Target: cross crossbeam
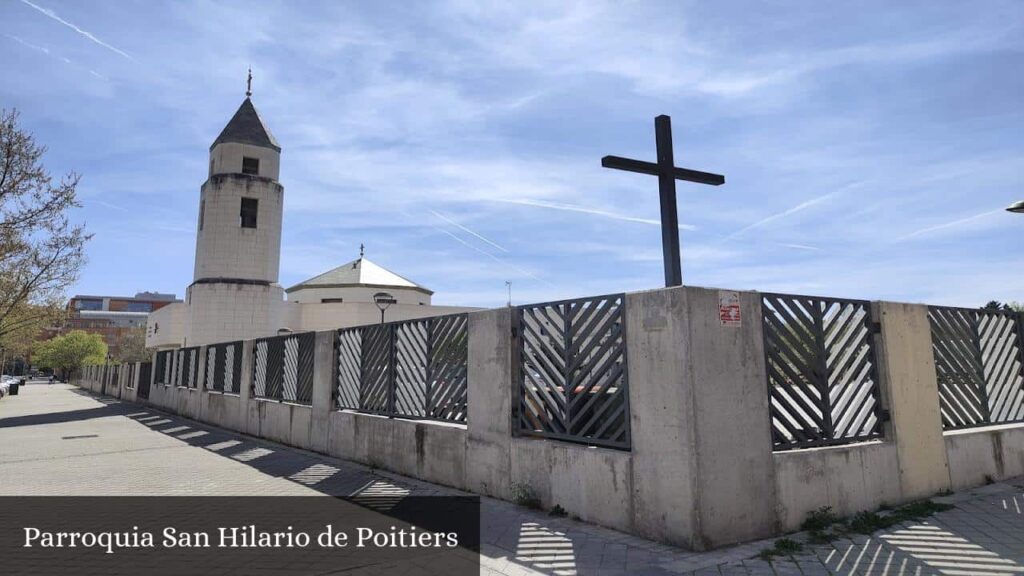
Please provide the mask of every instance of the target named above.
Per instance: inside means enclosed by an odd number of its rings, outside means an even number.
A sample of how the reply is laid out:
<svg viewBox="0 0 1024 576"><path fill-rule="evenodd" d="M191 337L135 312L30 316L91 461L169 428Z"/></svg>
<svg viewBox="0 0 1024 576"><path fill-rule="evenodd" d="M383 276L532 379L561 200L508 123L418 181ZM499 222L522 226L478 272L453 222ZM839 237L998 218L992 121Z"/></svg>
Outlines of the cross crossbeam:
<svg viewBox="0 0 1024 576"><path fill-rule="evenodd" d="M725 180L723 175L676 167L674 163L670 118L667 114L655 117L657 159L654 163L614 156L604 156L601 162L603 167L658 176L666 287L682 285L680 249L675 181L680 180L715 186L724 184Z"/></svg>

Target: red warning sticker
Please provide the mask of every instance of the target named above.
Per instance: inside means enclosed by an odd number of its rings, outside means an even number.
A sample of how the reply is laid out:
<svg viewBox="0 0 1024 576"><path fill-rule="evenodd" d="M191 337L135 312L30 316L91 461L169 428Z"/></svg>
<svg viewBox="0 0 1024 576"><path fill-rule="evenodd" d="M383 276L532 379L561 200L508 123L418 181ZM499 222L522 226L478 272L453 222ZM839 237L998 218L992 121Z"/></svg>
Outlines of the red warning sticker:
<svg viewBox="0 0 1024 576"><path fill-rule="evenodd" d="M722 326L731 327L741 327L742 323L740 300L740 296L738 291L719 291L719 313Z"/></svg>

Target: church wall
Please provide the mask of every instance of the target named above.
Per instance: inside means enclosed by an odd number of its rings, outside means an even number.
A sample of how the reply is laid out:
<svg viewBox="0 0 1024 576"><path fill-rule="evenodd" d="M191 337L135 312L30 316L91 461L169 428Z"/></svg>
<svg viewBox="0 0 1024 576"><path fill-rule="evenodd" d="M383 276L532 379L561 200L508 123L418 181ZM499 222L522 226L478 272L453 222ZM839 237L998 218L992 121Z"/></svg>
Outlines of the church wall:
<svg viewBox="0 0 1024 576"><path fill-rule="evenodd" d="M190 330L184 345L193 346L276 335L279 328L287 327L287 312L283 300L283 289L279 286L216 283L212 284L195 284L188 289L188 298L190 321Z"/></svg>
<svg viewBox="0 0 1024 576"><path fill-rule="evenodd" d="M259 176L279 181L279 172L280 154L272 149L238 143L222 143L213 148L210 155L213 164L209 175L233 173L242 173L243 157L254 157L260 159Z"/></svg>
<svg viewBox="0 0 1024 576"><path fill-rule="evenodd" d="M346 303L352 302L373 303L373 295L379 292L386 292L394 296L398 304L409 305L429 305L431 301L431 295L418 290L396 287L354 286L350 287L324 287L304 288L288 293L287 298L290 302L309 303L320 303L324 299L343 298Z"/></svg>
<svg viewBox="0 0 1024 576"><path fill-rule="evenodd" d="M160 349L176 347L180 347L186 335L188 326L188 317L186 304L182 302L176 302L163 307L151 313L147 318L146 347Z"/></svg>
<svg viewBox="0 0 1024 576"><path fill-rule="evenodd" d="M379 309L373 303L330 303L326 304L297 304L300 311L298 328L289 326L294 330L311 331L329 330L380 323L381 317ZM445 306L396 305L389 306L385 313L385 320L390 322L480 310L478 308Z"/></svg>
<svg viewBox="0 0 1024 576"><path fill-rule="evenodd" d="M278 282L283 203L283 187L272 181L236 174L213 176L202 186L200 211L202 212L203 228L197 232L194 279L211 278L238 278ZM240 210L242 197L259 199L257 228L241 228L240 223Z"/></svg>

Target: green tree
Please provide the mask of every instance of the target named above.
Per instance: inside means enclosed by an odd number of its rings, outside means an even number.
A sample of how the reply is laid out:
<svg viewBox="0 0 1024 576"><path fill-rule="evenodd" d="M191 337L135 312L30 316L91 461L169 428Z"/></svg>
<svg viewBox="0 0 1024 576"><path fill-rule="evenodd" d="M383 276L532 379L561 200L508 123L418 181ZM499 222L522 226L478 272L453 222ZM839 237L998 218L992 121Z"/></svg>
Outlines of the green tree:
<svg viewBox="0 0 1024 576"><path fill-rule="evenodd" d="M982 307L983 310L1015 312L1024 312L1024 303L1014 301L1006 303L1001 303L1003 302L993 300L988 302L985 306Z"/></svg>
<svg viewBox="0 0 1024 576"><path fill-rule="evenodd" d="M59 371L66 378L72 377L77 374L81 367L88 364L101 364L106 361L107 347L100 335L87 333L80 330L75 330L43 342L37 345L34 356L34 360L37 365L44 368L49 368Z"/></svg>

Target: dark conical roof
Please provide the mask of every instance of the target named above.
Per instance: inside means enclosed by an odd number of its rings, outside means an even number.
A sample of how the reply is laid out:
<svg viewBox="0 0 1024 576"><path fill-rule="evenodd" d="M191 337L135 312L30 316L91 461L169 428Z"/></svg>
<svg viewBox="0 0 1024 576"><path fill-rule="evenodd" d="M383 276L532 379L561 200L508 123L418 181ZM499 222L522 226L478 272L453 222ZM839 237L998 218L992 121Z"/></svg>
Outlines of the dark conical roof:
<svg viewBox="0 0 1024 576"><path fill-rule="evenodd" d="M248 96L211 146L211 150L220 143L238 143L264 147L280 152L281 148L274 137L266 126Z"/></svg>

